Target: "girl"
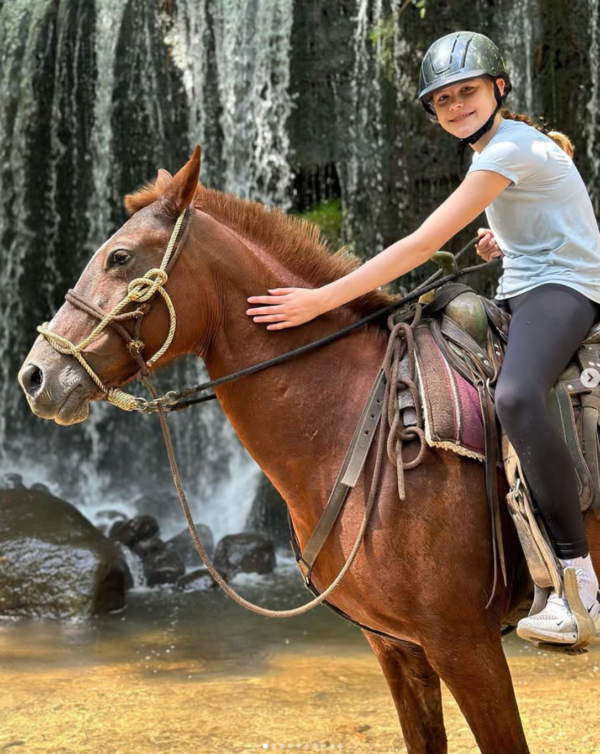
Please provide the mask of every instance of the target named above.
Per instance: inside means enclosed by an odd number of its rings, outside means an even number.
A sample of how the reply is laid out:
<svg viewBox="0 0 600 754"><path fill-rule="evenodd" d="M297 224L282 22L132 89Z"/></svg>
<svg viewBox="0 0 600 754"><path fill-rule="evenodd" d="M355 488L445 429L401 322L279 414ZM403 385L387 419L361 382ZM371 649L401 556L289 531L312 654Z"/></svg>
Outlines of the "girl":
<svg viewBox="0 0 600 754"><path fill-rule="evenodd" d="M318 289L281 288L268 291L272 295L249 297L248 303L267 305L247 310L247 314L272 331L297 326L397 278L425 262L452 237L485 211L492 231L480 230L478 253L485 258L503 257L503 269L495 299L512 314L509 341L495 392L496 412L520 459L529 487L549 527L560 563L576 568L580 595L599 632L598 581L592 564L578 500L576 473L567 446L553 426L546 410L545 397L600 314L600 235L588 192L571 158L573 148L566 136L553 132L548 135L526 118L500 107L512 87L498 48L485 35L458 31L436 41L427 52L421 66L419 99L430 115L446 131L460 140L461 154L468 144L474 149L473 161L462 184L415 232L393 244L350 274ZM543 612L520 621L517 632L524 639L570 644L577 639L576 624L565 600L552 593Z"/></svg>

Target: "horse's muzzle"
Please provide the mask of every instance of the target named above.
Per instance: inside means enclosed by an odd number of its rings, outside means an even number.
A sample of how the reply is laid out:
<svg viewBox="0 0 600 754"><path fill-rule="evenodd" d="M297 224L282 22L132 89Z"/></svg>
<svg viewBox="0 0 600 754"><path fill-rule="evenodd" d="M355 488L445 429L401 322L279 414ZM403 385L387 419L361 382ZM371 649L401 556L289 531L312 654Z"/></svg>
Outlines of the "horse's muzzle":
<svg viewBox="0 0 600 754"><path fill-rule="evenodd" d="M57 353L43 338L39 336L19 372L18 379L33 413L42 418L50 419L61 425L69 425L84 421L89 416L89 403L96 398L97 389L90 377L72 357Z"/></svg>

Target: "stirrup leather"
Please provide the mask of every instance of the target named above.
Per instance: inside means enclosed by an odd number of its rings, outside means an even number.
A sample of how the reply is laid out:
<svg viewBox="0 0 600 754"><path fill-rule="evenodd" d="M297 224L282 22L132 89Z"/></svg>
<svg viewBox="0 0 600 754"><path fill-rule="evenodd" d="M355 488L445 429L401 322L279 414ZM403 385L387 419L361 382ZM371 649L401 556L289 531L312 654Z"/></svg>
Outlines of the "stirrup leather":
<svg viewBox="0 0 600 754"><path fill-rule="evenodd" d="M517 455L506 434L502 431L502 454L505 471L510 490L506 496L508 508L516 528L532 579L537 589L542 590L553 588L560 597L563 593L561 567L557 559L541 518L533 506L531 496Z"/></svg>
<svg viewBox="0 0 600 754"><path fill-rule="evenodd" d="M502 452L505 470L510 489L506 497L509 511L514 522L535 588L534 600L528 616L535 616L543 610L552 589L560 596L564 595L575 621L577 629L577 640L572 644L560 644L548 642L531 642L536 646L545 650L579 654L586 652L585 647L591 644L600 643L600 635L596 636L594 623L583 604L579 593L575 568L569 567L563 570L556 556L548 535L538 511L534 508L529 490L518 458L511 443L503 431L502 436Z"/></svg>

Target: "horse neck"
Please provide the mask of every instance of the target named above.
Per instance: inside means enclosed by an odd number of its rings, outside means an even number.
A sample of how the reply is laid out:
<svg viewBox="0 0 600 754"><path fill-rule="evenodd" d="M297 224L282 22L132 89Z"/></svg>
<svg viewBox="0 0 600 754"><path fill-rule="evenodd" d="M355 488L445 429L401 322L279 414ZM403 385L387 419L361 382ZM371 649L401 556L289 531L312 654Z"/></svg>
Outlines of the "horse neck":
<svg viewBox="0 0 600 754"><path fill-rule="evenodd" d="M369 391L383 359L387 337L381 329L367 326L326 346L259 372L217 387L215 391L225 413L245 447L270 479L292 510L295 526L301 530L304 524L310 528L322 510L333 485ZM211 318L220 323L207 352L203 356L211 380L289 351L336 331L359 318L343 306L302 326L278 331L266 331L266 324L256 323L246 314L248 296L266 294L269 287L315 287L280 265L264 251L226 231L212 235L212 258L219 263L210 273L217 289L218 309ZM223 246L214 243L218 234Z"/></svg>

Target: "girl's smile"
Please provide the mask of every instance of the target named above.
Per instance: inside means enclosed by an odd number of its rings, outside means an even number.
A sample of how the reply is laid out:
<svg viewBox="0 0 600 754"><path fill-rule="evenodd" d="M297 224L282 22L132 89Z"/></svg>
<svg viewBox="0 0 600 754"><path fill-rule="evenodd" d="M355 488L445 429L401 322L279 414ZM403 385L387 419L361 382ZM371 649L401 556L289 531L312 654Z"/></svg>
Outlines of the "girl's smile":
<svg viewBox="0 0 600 754"><path fill-rule="evenodd" d="M475 111L468 113L457 116L454 118L449 120L451 122L455 123L460 122L468 117L473 114L474 114Z"/></svg>
<svg viewBox="0 0 600 754"><path fill-rule="evenodd" d="M442 128L457 138L462 139L467 138L484 125L496 106L493 82L481 76L458 82L435 91L432 96L430 101L435 111L438 121ZM478 147L471 145L476 151L480 151L493 135L493 131L483 136L477 143ZM502 79L497 84L502 94L506 84Z"/></svg>

